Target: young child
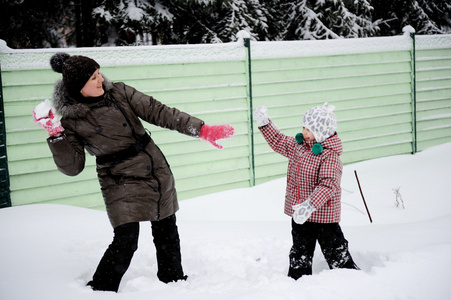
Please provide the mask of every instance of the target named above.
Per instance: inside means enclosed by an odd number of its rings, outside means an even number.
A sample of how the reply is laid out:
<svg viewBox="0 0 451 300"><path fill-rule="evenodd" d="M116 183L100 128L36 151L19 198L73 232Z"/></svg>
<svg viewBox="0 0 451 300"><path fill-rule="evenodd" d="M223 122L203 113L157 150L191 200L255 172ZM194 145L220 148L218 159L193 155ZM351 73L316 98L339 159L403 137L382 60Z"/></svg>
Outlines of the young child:
<svg viewBox="0 0 451 300"><path fill-rule="evenodd" d="M335 107L326 103L324 105L315 107L307 111L303 118L303 131L294 137L290 137L282 134L268 117L266 107L259 107L254 113L259 129L271 148L276 152L288 158L287 182L284 213L292 218L292 232L293 244L289 256L290 262L288 276L298 280L302 275L312 275L312 263L316 242L319 242L322 252L330 268L334 269L338 268L359 269L354 262L348 250L348 244L339 225L341 214L341 190L340 185L342 173L342 164L339 156L343 153L341 141L336 134L337 121L333 111Z"/></svg>

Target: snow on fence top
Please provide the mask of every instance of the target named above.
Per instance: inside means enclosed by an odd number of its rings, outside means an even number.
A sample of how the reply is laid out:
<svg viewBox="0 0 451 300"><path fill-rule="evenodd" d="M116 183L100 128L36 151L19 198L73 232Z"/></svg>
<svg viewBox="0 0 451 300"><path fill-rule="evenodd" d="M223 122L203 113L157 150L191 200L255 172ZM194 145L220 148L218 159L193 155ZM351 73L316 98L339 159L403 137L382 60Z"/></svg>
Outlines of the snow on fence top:
<svg viewBox="0 0 451 300"><path fill-rule="evenodd" d="M416 38L416 49L418 50L439 49L451 49L451 34L447 34L443 35L417 35Z"/></svg>
<svg viewBox="0 0 451 300"><path fill-rule="evenodd" d="M252 59L258 59L288 57L328 56L333 55L355 54L360 53L385 52L410 50L412 46L410 35L405 34L401 36L347 39L321 40L288 41L280 42L256 42L252 43Z"/></svg>
<svg viewBox="0 0 451 300"><path fill-rule="evenodd" d="M66 52L72 55L82 55L90 57L94 59L102 66L140 65L147 64L164 64L197 62L245 60L245 52L241 49L244 47L242 41L233 43L217 44L181 45L149 46L100 47L82 48L58 48L36 49L24 49L18 50L9 48L3 40L0 40L0 48L1 64L2 70L50 69L49 59L55 52Z"/></svg>
<svg viewBox="0 0 451 300"><path fill-rule="evenodd" d="M216 61L228 61L245 60L246 56L243 40L244 35L239 33L237 42L217 44L175 45L153 46L100 47L96 48L58 48L36 49L12 49L7 46L5 41L0 40L1 69L5 71L12 70L45 69L50 68L49 61L51 56L57 52L66 52L72 55L84 55L93 58L102 66L140 65L188 63ZM412 45L408 30L402 36L328 40L264 42L251 41L251 55L253 59L258 59L336 55L363 53L401 51L410 50ZM451 48L451 35L440 35L438 36L418 36L417 49L446 48Z"/></svg>

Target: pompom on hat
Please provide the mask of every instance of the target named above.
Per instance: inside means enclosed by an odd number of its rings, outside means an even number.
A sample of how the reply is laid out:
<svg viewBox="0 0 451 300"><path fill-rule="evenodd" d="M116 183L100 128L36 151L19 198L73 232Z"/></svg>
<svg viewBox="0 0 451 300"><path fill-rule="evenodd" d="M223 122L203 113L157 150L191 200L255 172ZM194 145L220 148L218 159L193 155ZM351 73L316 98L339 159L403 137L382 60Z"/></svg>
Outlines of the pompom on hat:
<svg viewBox="0 0 451 300"><path fill-rule="evenodd" d="M335 115L333 112L336 106L330 105L326 102L323 106L318 106L308 110L304 115L303 119L302 126L310 130L313 134L317 143L321 143L331 136L336 132L337 126L337 120Z"/></svg>
<svg viewBox="0 0 451 300"><path fill-rule="evenodd" d="M76 55L72 56L67 53L61 52L53 55L50 60L50 64L52 68L55 72L62 73L63 77L63 83L71 96L76 97L80 95L81 90L89 79L93 74L100 66L96 61L88 57L84 56Z"/></svg>

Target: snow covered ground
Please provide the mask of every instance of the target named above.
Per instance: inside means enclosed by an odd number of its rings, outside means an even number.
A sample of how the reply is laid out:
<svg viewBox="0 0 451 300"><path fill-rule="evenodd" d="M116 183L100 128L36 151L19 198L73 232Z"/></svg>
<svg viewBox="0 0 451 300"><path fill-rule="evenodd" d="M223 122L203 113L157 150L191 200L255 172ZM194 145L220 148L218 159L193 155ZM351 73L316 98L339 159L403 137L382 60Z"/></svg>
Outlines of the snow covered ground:
<svg viewBox="0 0 451 300"><path fill-rule="evenodd" d="M284 178L254 187L223 192L181 201L181 210L177 215L181 239L184 270L190 276L186 282L163 284L157 280L155 255L149 223L142 223L139 248L117 294L109 292L94 292L85 285L92 275L99 260L112 238L112 230L104 212L61 205L32 205L0 209L0 300L77 299L210 299L385 299L450 299L451 289L451 197L449 192L451 183L451 143L429 148L415 155L396 156L368 161L345 166L342 185L343 189L342 229L349 242L351 254L362 270L329 270L318 246L314 259L314 274L295 281L286 276L288 265L288 252L291 246L290 219L283 214ZM354 175L357 171L373 222L369 222ZM393 189L399 187L405 207L396 207Z"/></svg>

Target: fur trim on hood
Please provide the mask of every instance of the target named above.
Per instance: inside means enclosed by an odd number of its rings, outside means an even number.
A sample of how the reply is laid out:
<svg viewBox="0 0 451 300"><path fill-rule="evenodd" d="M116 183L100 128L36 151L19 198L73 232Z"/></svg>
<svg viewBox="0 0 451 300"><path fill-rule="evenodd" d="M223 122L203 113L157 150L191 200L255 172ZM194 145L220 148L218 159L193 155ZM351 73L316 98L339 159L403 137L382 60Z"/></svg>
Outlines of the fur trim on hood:
<svg viewBox="0 0 451 300"><path fill-rule="evenodd" d="M55 82L55 87L53 97L53 104L55 108L56 112L64 118L83 118L90 109L86 104L79 101L78 100L82 98L77 99L69 95L69 92L64 84L62 79ZM104 77L103 87L105 92L104 95L112 89L113 85L109 80Z"/></svg>

